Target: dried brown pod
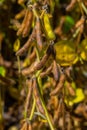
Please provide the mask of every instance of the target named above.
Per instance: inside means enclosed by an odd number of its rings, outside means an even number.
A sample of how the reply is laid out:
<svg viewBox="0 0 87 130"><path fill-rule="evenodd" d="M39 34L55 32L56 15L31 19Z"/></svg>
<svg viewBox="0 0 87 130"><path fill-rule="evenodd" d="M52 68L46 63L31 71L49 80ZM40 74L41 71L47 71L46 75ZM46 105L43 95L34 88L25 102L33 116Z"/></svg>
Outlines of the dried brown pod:
<svg viewBox="0 0 87 130"><path fill-rule="evenodd" d="M34 47L33 51L29 56L30 61L34 59L36 56L36 49Z"/></svg>
<svg viewBox="0 0 87 130"><path fill-rule="evenodd" d="M23 66L22 64L23 68L27 67L33 63L35 61L36 57L36 51L35 47L33 48L32 49L32 45L26 57L23 62Z"/></svg>
<svg viewBox="0 0 87 130"><path fill-rule="evenodd" d="M42 43L43 44L42 38L41 25L40 18L38 16L36 19L36 38L39 51L40 50L42 50L42 45L43 47Z"/></svg>
<svg viewBox="0 0 87 130"><path fill-rule="evenodd" d="M75 24L75 28L78 30L79 28L79 32L77 38L76 45L77 49L78 47L79 42L80 44L81 36L84 30L84 26L85 18L83 15L80 20L76 22L78 23ZM85 34L84 33L84 35L85 35Z"/></svg>
<svg viewBox="0 0 87 130"><path fill-rule="evenodd" d="M84 37L86 37L86 36L84 32L84 24L83 24L79 27L80 29L77 40L77 47L80 42L82 33L83 33Z"/></svg>
<svg viewBox="0 0 87 130"><path fill-rule="evenodd" d="M71 0L70 4L66 7L66 11L71 11L76 3L78 1L76 0Z"/></svg>
<svg viewBox="0 0 87 130"><path fill-rule="evenodd" d="M26 0L18 0L18 4L23 4L25 1Z"/></svg>
<svg viewBox="0 0 87 130"><path fill-rule="evenodd" d="M71 67L73 66L68 66L70 67L66 67L64 70L64 74L66 75L67 80L71 82L72 80L72 73L71 73L73 68Z"/></svg>
<svg viewBox="0 0 87 130"><path fill-rule="evenodd" d="M25 121L22 125L21 129L19 130L27 130L27 123Z"/></svg>
<svg viewBox="0 0 87 130"><path fill-rule="evenodd" d="M55 78L51 78L50 83L51 81L51 86L55 87L57 82L53 79Z"/></svg>
<svg viewBox="0 0 87 130"><path fill-rule="evenodd" d="M63 87L66 77L63 73L62 75L61 73L59 81L55 89L51 91L53 92L50 93L50 97L51 96L58 94L59 92Z"/></svg>
<svg viewBox="0 0 87 130"><path fill-rule="evenodd" d="M5 66L3 67L9 68L13 65L12 64L10 61L2 60L4 61L0 63L0 66Z"/></svg>
<svg viewBox="0 0 87 130"><path fill-rule="evenodd" d="M80 27L83 23L84 25L85 19L84 15L83 17L82 15L81 19L76 22L75 27L76 28Z"/></svg>
<svg viewBox="0 0 87 130"><path fill-rule="evenodd" d="M80 113L83 117L84 116L85 119L87 119L87 105L83 103L80 103L76 108L74 111L75 113L79 115Z"/></svg>
<svg viewBox="0 0 87 130"><path fill-rule="evenodd" d="M28 76L28 75L33 73L36 69L36 67L38 63L38 61L36 61L33 63L32 64L30 67L26 68L25 67L22 71L22 73L24 76Z"/></svg>
<svg viewBox="0 0 87 130"><path fill-rule="evenodd" d="M23 9L23 10L19 12L19 13L15 15L15 19L18 19L16 20L20 19L25 16L26 10L27 9Z"/></svg>
<svg viewBox="0 0 87 130"><path fill-rule="evenodd" d="M31 28L33 17L33 12L31 11L29 11L27 18L27 20L24 28L22 34L23 37L26 37L28 34Z"/></svg>
<svg viewBox="0 0 87 130"><path fill-rule="evenodd" d="M51 73L52 67L52 65L50 65L45 71L40 73L40 77L42 78L46 76Z"/></svg>
<svg viewBox="0 0 87 130"><path fill-rule="evenodd" d="M66 86L68 90L70 95L73 96L77 95L75 94L75 90L72 88L71 83L67 82L67 85Z"/></svg>
<svg viewBox="0 0 87 130"><path fill-rule="evenodd" d="M11 85L15 85L16 83L14 80L6 77L4 77L0 75L0 80L6 84L9 85L7 84Z"/></svg>
<svg viewBox="0 0 87 130"><path fill-rule="evenodd" d="M71 72L73 68L72 67L72 66L68 67L64 70L64 72L68 78L69 77L71 76Z"/></svg>
<svg viewBox="0 0 87 130"><path fill-rule="evenodd" d="M4 60L1 54L0 57L0 66L4 66L4 67L8 68L12 66L12 63L9 61Z"/></svg>
<svg viewBox="0 0 87 130"><path fill-rule="evenodd" d="M54 112L54 116L53 120L54 124L57 124L58 122L59 117L61 113L62 104L63 102L61 98L59 101L59 103L57 108Z"/></svg>
<svg viewBox="0 0 87 130"><path fill-rule="evenodd" d="M46 53L42 58L40 62L36 65L35 70L38 70L42 68L47 61L49 57L48 53L47 55Z"/></svg>
<svg viewBox="0 0 87 130"><path fill-rule="evenodd" d="M58 98L57 96L51 96L49 100L48 101L47 107L50 111L51 108L55 110L54 111L58 108L58 101L59 103Z"/></svg>
<svg viewBox="0 0 87 130"><path fill-rule="evenodd" d="M21 35L26 25L28 14L29 16L29 10L27 8L26 11L25 16L21 25L18 31L17 32L17 36Z"/></svg>
<svg viewBox="0 0 87 130"><path fill-rule="evenodd" d="M27 80L28 90L28 92L25 104L25 110L26 114L27 114L29 106L30 106L31 97L32 93L32 88L33 90L32 85L32 80L28 81L30 80Z"/></svg>
<svg viewBox="0 0 87 130"><path fill-rule="evenodd" d="M60 23L59 24L55 29L54 31L55 33L56 34L62 38L60 39L64 39L64 37L62 29L63 25L65 21L65 17L63 15L60 19Z"/></svg>
<svg viewBox="0 0 87 130"><path fill-rule="evenodd" d="M1 45L4 37L3 33L0 32L0 51L1 49Z"/></svg>
<svg viewBox="0 0 87 130"><path fill-rule="evenodd" d="M51 87L51 83L50 82L48 82L46 83L45 84L43 87L43 90L47 88L50 88Z"/></svg>
<svg viewBox="0 0 87 130"><path fill-rule="evenodd" d="M11 19L10 22L12 24L12 28L17 29L19 29L21 25L19 21L15 19Z"/></svg>
<svg viewBox="0 0 87 130"><path fill-rule="evenodd" d="M37 84L36 78L33 78L33 91L36 102L37 105L39 110L42 114L44 114L44 110L42 106L40 98L40 94Z"/></svg>
<svg viewBox="0 0 87 130"><path fill-rule="evenodd" d="M30 121L26 119L25 119L22 125L21 130L32 130L32 125Z"/></svg>
<svg viewBox="0 0 87 130"><path fill-rule="evenodd" d="M44 54L44 55L39 63L36 65L35 70L39 70L40 69L44 66L48 59L51 54L52 54L54 58L55 56L55 51L53 49L53 45L49 45L49 47L47 49L46 54Z"/></svg>
<svg viewBox="0 0 87 130"><path fill-rule="evenodd" d="M39 123L36 119L32 124L32 129L34 130L38 130L38 126L40 125L40 121Z"/></svg>
<svg viewBox="0 0 87 130"><path fill-rule="evenodd" d="M59 72L57 64L55 60L53 62L53 67L52 71L55 81L58 81L59 77Z"/></svg>
<svg viewBox="0 0 87 130"><path fill-rule="evenodd" d="M87 5L87 1L85 0L83 0L83 1L85 5L86 7Z"/></svg>
<svg viewBox="0 0 87 130"><path fill-rule="evenodd" d="M29 121L28 130L33 130L32 125L31 121L30 123Z"/></svg>
<svg viewBox="0 0 87 130"><path fill-rule="evenodd" d="M19 56L23 54L24 52L28 50L28 48L33 40L34 40L35 36L35 29L33 29L33 30L27 41L22 48L19 49L16 53L17 56Z"/></svg>
<svg viewBox="0 0 87 130"><path fill-rule="evenodd" d="M44 122L40 122L40 124L38 126L38 130L44 129L43 128L44 126Z"/></svg>

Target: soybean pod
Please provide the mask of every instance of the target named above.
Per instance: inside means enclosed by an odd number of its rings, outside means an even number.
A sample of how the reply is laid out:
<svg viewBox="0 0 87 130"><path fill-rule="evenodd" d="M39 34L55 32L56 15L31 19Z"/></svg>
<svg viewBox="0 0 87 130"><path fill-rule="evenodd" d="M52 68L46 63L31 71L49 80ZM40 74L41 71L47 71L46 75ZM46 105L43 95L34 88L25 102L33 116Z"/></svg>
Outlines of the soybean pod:
<svg viewBox="0 0 87 130"><path fill-rule="evenodd" d="M48 40L55 40L56 37L54 33L50 22L49 15L49 14L45 12L43 15L43 26L45 34Z"/></svg>

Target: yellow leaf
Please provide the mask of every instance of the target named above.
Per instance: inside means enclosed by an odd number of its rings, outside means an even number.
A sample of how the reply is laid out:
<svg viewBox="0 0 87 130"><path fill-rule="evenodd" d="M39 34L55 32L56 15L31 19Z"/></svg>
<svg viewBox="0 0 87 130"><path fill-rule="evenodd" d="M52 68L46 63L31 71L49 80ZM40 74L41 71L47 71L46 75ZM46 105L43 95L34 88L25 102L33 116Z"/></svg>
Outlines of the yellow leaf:
<svg viewBox="0 0 87 130"><path fill-rule="evenodd" d="M14 43L13 48L14 52L17 52L19 50L20 46L20 41L21 40L17 39L16 40Z"/></svg>
<svg viewBox="0 0 87 130"><path fill-rule="evenodd" d="M77 88L76 91L76 96L74 100L73 99L73 103L78 103L84 100L85 96L82 89L81 88Z"/></svg>
<svg viewBox="0 0 87 130"><path fill-rule="evenodd" d="M81 42L80 47L81 54L80 55L83 60L87 61L87 38L86 38Z"/></svg>
<svg viewBox="0 0 87 130"><path fill-rule="evenodd" d="M56 59L58 63L62 66L69 66L73 64L77 64L76 63L79 59L77 53L76 54L76 49L74 43L71 41L66 40L62 40L58 42L54 45L54 47L56 51Z"/></svg>

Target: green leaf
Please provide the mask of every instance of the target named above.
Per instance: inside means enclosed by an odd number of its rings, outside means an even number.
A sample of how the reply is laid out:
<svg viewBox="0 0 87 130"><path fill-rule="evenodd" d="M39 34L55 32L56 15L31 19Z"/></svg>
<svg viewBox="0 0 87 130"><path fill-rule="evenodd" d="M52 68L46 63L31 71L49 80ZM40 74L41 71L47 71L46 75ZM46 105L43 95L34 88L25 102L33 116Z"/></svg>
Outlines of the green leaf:
<svg viewBox="0 0 87 130"><path fill-rule="evenodd" d="M68 33L70 29L74 26L75 23L73 18L71 16L67 16L66 15L64 24L63 29L64 33Z"/></svg>
<svg viewBox="0 0 87 130"><path fill-rule="evenodd" d="M0 75L5 76L6 74L6 69L2 66L0 66Z"/></svg>
<svg viewBox="0 0 87 130"><path fill-rule="evenodd" d="M0 4L4 2L6 0L0 0Z"/></svg>

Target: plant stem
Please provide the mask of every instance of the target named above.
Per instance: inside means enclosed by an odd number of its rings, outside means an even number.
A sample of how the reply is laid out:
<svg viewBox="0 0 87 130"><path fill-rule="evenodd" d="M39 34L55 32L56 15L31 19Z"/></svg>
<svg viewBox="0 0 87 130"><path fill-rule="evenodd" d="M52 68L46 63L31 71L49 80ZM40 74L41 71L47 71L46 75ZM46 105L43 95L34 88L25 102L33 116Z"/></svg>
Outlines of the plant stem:
<svg viewBox="0 0 87 130"><path fill-rule="evenodd" d="M87 9L83 3L81 1L81 5L83 9L87 16Z"/></svg>
<svg viewBox="0 0 87 130"><path fill-rule="evenodd" d="M45 111L45 115L49 124L49 125L51 129L52 130L54 130L54 126L53 126L48 113L45 103L42 97L40 98L44 111Z"/></svg>
<svg viewBox="0 0 87 130"><path fill-rule="evenodd" d="M43 89L42 85L42 81L39 75L41 74L39 73L43 70L41 69L42 70L38 70L35 75L37 79L38 85L39 89L38 87L40 94L40 99L42 104L43 110L44 108L45 115L49 124L51 130L55 130L53 125L52 124L52 123L49 116L45 103L42 95L43 95L42 87ZM37 60L40 61L39 53L37 49L36 50Z"/></svg>
<svg viewBox="0 0 87 130"><path fill-rule="evenodd" d="M34 119L33 118L34 113L36 105L36 102L34 97L33 104L31 112L29 119L30 120Z"/></svg>
<svg viewBox="0 0 87 130"><path fill-rule="evenodd" d="M51 129L52 130L54 130L54 126L53 126L48 113L44 100L42 96L41 91L40 92L40 98L42 105L43 108L45 112L45 116L46 116L48 122ZM42 83L40 82L38 82L38 85L41 89L42 87Z"/></svg>
<svg viewBox="0 0 87 130"><path fill-rule="evenodd" d="M21 72L20 64L20 60L19 56L17 56L18 66L19 75Z"/></svg>

